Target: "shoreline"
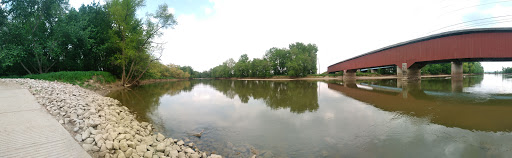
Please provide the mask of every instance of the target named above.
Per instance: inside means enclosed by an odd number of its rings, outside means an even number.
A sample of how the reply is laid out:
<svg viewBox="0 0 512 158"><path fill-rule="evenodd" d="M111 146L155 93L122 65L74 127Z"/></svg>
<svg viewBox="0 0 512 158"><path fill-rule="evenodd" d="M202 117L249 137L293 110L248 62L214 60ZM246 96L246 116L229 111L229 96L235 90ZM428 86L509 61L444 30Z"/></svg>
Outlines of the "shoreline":
<svg viewBox="0 0 512 158"><path fill-rule="evenodd" d="M174 139L155 132L152 124L145 122L140 122L135 119L135 115L126 107L121 105L119 101L108 97L105 97L91 90L86 89L79 86L61 82L27 79L0 79L2 83L17 85L27 89L36 99L39 104L55 119L63 126L82 148L86 150L92 157L181 157L206 158L218 158L222 156L201 151L192 143L185 144L183 140Z"/></svg>

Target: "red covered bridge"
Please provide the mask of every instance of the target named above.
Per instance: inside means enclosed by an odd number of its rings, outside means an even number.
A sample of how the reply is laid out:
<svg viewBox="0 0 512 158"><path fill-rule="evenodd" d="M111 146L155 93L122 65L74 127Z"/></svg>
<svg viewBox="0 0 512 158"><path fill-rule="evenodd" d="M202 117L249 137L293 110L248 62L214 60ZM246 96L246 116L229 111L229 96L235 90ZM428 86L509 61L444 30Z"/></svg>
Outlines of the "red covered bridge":
<svg viewBox="0 0 512 158"><path fill-rule="evenodd" d="M484 28L481 29L457 30L428 36L392 45L364 54L339 62L328 67L328 72L332 73L340 71L344 71L344 79L355 79L355 73L358 69L379 67L386 66L397 66L397 76L410 80L419 80L421 77L421 69L425 64L451 62L452 64L452 77L462 78L462 62L479 61L512 61L512 28Z"/></svg>

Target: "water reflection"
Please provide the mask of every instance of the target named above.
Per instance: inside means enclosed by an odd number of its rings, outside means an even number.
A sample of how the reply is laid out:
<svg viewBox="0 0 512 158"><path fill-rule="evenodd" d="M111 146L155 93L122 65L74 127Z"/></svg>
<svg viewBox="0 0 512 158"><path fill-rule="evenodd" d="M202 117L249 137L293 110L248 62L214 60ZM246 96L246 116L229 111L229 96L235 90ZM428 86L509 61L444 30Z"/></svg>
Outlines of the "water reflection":
<svg viewBox="0 0 512 158"><path fill-rule="evenodd" d="M449 127L455 127L472 130L491 131L508 131L512 130L512 101L512 95L508 94L487 94L463 93L464 86L469 88L479 84L483 80L483 76L469 77L463 81L457 80L435 79L424 80L419 83L402 83L395 80L369 81L364 81L357 85L353 83L346 85L335 83L328 83L328 87L354 99L367 103L386 111L398 112L420 118L427 118L433 123L440 124ZM393 87L393 81L398 84ZM451 88L451 91L445 87Z"/></svg>
<svg viewBox="0 0 512 158"><path fill-rule="evenodd" d="M183 81L179 82L173 82L157 83L136 87L132 89L128 89L116 91L108 94L108 97L114 98L120 101L122 105L127 106L129 109L137 114L137 119L148 122L148 121L152 121L148 118L148 114L153 112L160 104L160 98L165 95L173 96L178 94L182 92L187 92L192 91L193 87L190 81Z"/></svg>
<svg viewBox="0 0 512 158"><path fill-rule="evenodd" d="M512 133L508 132L512 127L510 114L511 95L505 87L512 87L510 78L499 76L465 77L462 82L453 82L449 79L426 79L416 83L402 83L395 80L383 80L363 81L355 83L300 81L244 81L222 80L197 80L151 84L135 88L131 90L112 93L110 96L119 100L126 106L139 114L140 119L152 122L160 132L167 136L196 143L202 150L219 153L227 157L249 157L253 155L260 157L422 157L506 157L512 154ZM200 139L188 134L205 130Z"/></svg>
<svg viewBox="0 0 512 158"><path fill-rule="evenodd" d="M210 80L202 83L211 86L228 97L232 99L236 96L244 103L248 103L250 98L263 100L267 106L274 110L281 109L289 109L289 111L295 113L314 112L319 108L318 99L317 84L316 82L298 81L245 81L223 80Z"/></svg>

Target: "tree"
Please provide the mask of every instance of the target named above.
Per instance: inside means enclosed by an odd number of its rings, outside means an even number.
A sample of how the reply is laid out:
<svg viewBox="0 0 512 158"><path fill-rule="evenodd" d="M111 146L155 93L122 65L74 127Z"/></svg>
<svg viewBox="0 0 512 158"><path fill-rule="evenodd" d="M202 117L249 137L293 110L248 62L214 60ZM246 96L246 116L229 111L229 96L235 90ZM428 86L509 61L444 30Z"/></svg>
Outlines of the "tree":
<svg viewBox="0 0 512 158"><path fill-rule="evenodd" d="M270 77L271 75L271 65L267 60L261 59L255 58L257 59L253 59L253 60L250 64L250 76L253 77Z"/></svg>
<svg viewBox="0 0 512 158"><path fill-rule="evenodd" d="M290 44L289 48L291 60L286 64L286 68L289 76L305 76L309 74L314 74L317 70L316 65L317 57L317 53L318 49L316 45L312 44L304 45L303 43L297 42L298 43Z"/></svg>
<svg viewBox="0 0 512 158"><path fill-rule="evenodd" d="M47 72L58 62L62 55L62 51L58 47L59 40L62 40L56 26L59 21L66 12L67 4L67 0L2 0L0 3L6 7L1 10L2 17L9 17L0 21L5 24L3 29L0 33L4 42L1 46L0 59L2 66L12 66L19 63L27 73L43 73Z"/></svg>
<svg viewBox="0 0 512 158"><path fill-rule="evenodd" d="M120 66L122 70L121 75L121 79L123 86L129 86L136 83L144 74L148 69L151 63L159 59L152 55L150 51L156 51L158 48L154 42L154 38L162 35L161 30L171 27L177 24L172 13L169 12L167 4L160 5L156 14L149 14L143 23L141 19L136 18L136 10L144 5L144 0L112 0L106 4L108 10L111 18L113 21L113 28L111 33L111 42L116 49L116 54L113 59L114 63Z"/></svg>
<svg viewBox="0 0 512 158"><path fill-rule="evenodd" d="M271 64L272 69L272 73L275 75L283 75L287 74L286 67L287 62L289 62L290 58L289 53L290 52L285 49L277 48L276 47L269 49L265 54L264 59L270 62Z"/></svg>
<svg viewBox="0 0 512 158"><path fill-rule="evenodd" d="M250 72L250 62L247 54L242 54L244 55L241 55L238 61L234 66L234 73L236 77L248 77Z"/></svg>

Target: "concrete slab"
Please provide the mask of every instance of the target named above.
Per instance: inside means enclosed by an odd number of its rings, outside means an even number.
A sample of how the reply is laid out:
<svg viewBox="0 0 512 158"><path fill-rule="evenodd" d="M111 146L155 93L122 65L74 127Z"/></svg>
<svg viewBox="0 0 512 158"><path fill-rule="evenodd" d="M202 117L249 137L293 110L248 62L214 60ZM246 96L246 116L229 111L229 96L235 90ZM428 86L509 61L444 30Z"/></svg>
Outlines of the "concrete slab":
<svg viewBox="0 0 512 158"><path fill-rule="evenodd" d="M90 156L72 137L65 128L54 119L42 106L37 103L35 98L27 89L12 88L8 88L0 86L0 157L65 157L90 158Z"/></svg>

